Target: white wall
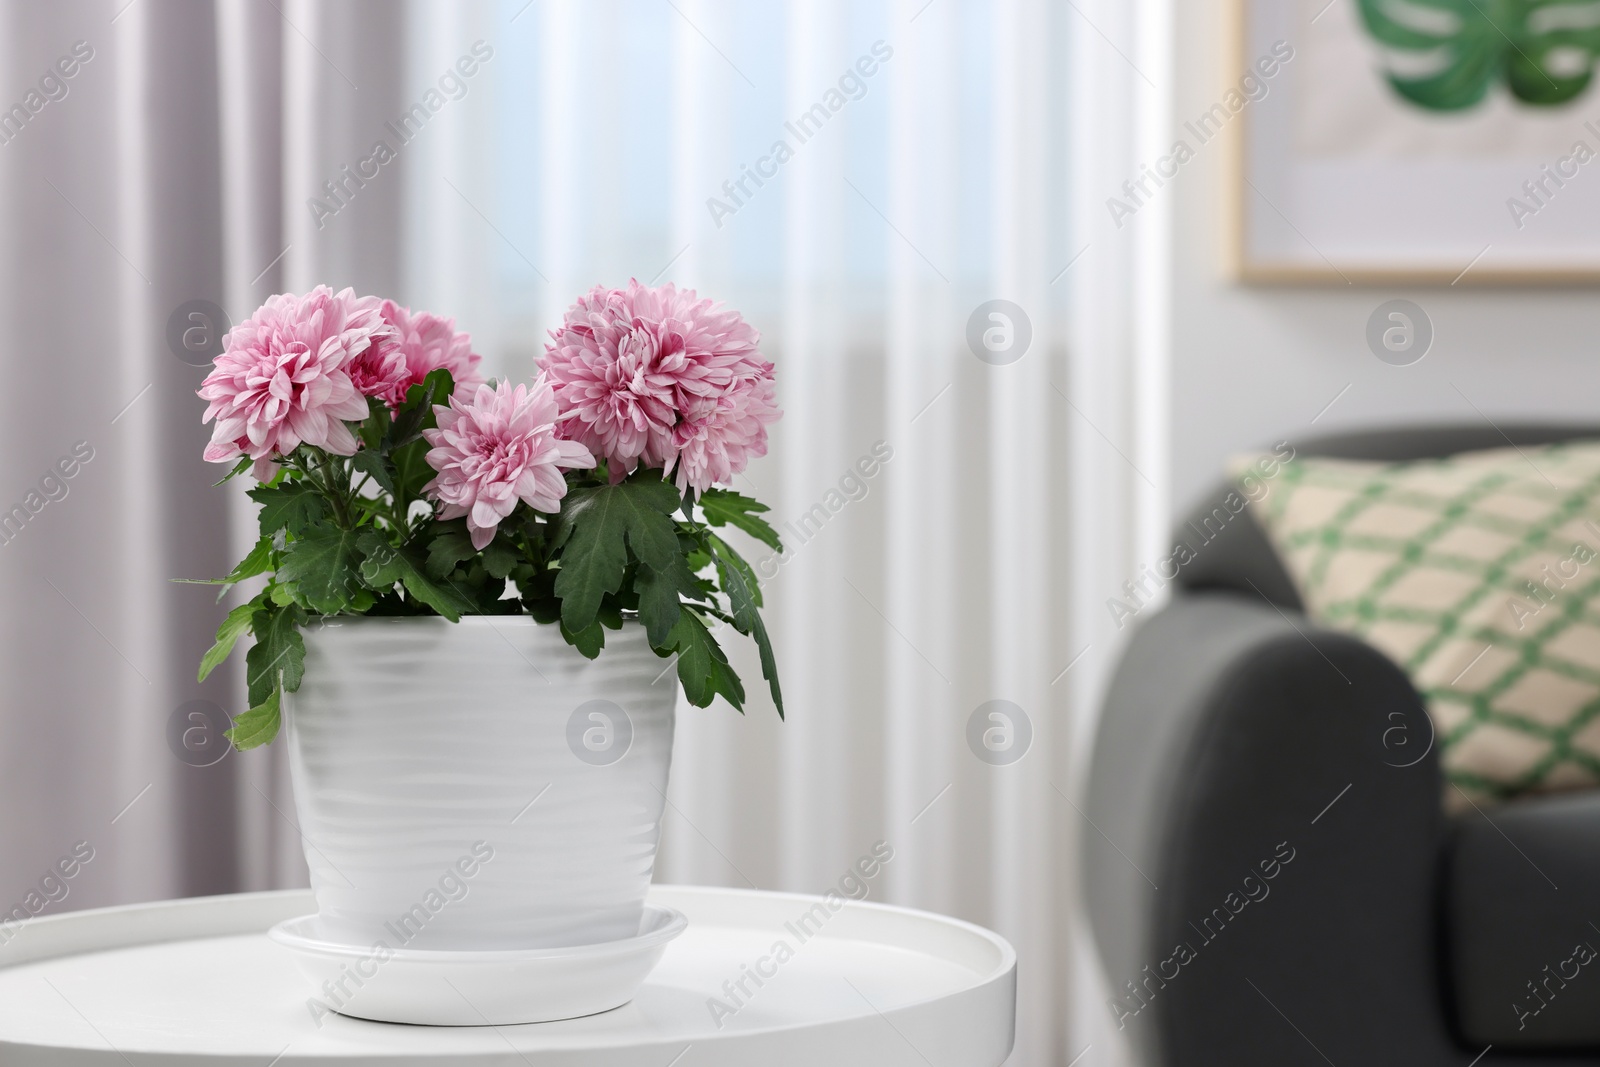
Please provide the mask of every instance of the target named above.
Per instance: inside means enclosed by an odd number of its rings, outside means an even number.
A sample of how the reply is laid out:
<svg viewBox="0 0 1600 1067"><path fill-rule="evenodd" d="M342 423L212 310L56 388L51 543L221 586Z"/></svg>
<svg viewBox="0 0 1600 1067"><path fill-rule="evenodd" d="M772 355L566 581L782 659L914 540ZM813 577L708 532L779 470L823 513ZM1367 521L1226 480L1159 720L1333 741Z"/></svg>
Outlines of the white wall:
<svg viewBox="0 0 1600 1067"><path fill-rule="evenodd" d="M1224 261L1229 148L1214 141L1163 191L1174 195L1173 383L1172 482L1175 508L1188 506L1217 475L1228 454L1275 440L1381 424L1527 419L1600 420L1600 352L1595 335L1600 321L1600 287L1538 288L1332 285L1267 287L1230 281ZM1233 0L1186 0L1177 6L1177 121L1192 117L1214 102L1241 71L1231 69ZM1376 305L1398 296L1413 300L1427 312L1436 330L1432 349L1421 362L1403 368L1383 364L1367 349L1364 324ZM1313 426L1310 421L1349 383L1350 389Z"/></svg>

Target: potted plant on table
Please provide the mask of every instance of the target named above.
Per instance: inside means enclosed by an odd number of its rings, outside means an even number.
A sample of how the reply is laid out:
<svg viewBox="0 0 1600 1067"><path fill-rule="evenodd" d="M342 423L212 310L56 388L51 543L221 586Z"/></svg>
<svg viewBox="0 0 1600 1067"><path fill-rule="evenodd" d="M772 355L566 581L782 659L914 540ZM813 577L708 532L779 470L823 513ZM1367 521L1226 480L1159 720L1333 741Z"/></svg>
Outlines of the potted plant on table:
<svg viewBox="0 0 1600 1067"><path fill-rule="evenodd" d="M593 289L570 307L531 384L483 381L469 338L448 320L346 290L275 296L231 332L199 392L214 430L204 457L258 479L259 541L221 585L266 578L258 593L228 613L199 669L202 680L249 633L246 669L249 705L228 735L241 750L272 741L286 722L295 798L324 936L357 945L379 938L466 852L477 851L469 891L429 912L407 944L419 949L535 949L605 942L637 933L663 811L676 689L663 675L674 671L690 703L704 708L719 694L742 711L746 693L717 639L725 626L753 639L779 715L783 705L755 573L723 535L733 526L779 550L762 504L722 486L766 449L766 427L777 418L772 365L759 355L757 333L738 315L671 285L654 289L633 282L624 290Z"/></svg>

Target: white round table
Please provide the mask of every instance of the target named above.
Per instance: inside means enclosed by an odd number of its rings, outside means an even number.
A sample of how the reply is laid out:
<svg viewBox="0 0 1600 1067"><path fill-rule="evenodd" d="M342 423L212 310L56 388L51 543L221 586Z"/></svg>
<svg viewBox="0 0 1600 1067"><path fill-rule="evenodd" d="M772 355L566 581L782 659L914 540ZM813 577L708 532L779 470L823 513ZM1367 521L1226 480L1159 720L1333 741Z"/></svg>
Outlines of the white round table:
<svg viewBox="0 0 1600 1067"><path fill-rule="evenodd" d="M1008 942L991 932L947 917L870 903L850 902L817 927L797 924L821 898L744 890L656 886L649 899L684 912L690 921L631 1004L599 1015L560 1022L500 1027L424 1027L375 1023L312 1011L311 994L287 950L269 942L264 932L278 921L316 911L309 891L254 893L101 909L35 919L0 949L0 1063L12 1067L123 1067L173 1063L246 1067L490 1064L582 1067L998 1067L1011 1051L1014 1032L1016 956ZM746 974L758 965L774 975L758 987ZM780 966L772 952L780 940L793 952Z"/></svg>

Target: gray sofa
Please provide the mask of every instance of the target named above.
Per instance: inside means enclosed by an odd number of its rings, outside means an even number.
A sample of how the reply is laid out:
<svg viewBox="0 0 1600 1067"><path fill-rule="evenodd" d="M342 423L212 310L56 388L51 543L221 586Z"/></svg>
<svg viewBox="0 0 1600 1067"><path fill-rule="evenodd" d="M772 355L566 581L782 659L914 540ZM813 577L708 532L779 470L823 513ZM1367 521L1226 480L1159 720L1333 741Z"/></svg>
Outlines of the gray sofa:
<svg viewBox="0 0 1600 1067"><path fill-rule="evenodd" d="M1600 1065L1600 862L1600 791L1523 799L1454 818L1443 813L1437 748L1421 701L1399 668L1364 642L1315 627L1248 508L1236 515L1221 507L1222 485L1174 535L1195 547L1195 557L1180 569L1170 605L1138 623L1106 697L1091 766L1083 862L1089 911L1102 964L1118 995L1106 1009L1128 1036L1141 1064L1164 1067L1335 1065L1339 1067L1454 1067L1512 1065ZM1598 426L1478 426L1358 434L1294 443L1298 454L1389 460L1442 456L1468 450L1600 436Z"/></svg>

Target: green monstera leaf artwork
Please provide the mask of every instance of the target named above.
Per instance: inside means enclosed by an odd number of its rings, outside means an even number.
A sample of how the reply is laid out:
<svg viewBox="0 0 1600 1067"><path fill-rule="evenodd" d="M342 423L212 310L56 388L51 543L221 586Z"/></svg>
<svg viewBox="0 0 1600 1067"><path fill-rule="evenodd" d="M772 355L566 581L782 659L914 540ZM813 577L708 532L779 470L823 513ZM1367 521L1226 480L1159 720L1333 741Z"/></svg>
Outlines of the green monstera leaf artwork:
<svg viewBox="0 0 1600 1067"><path fill-rule="evenodd" d="M1383 47L1412 56L1427 71L1413 76L1391 72L1387 79L1402 97L1428 110L1456 111L1480 104L1494 83L1502 79L1515 100L1534 106L1561 105L1581 95L1591 83L1596 56L1600 51L1600 5L1589 0L1359 0L1365 28Z"/></svg>

